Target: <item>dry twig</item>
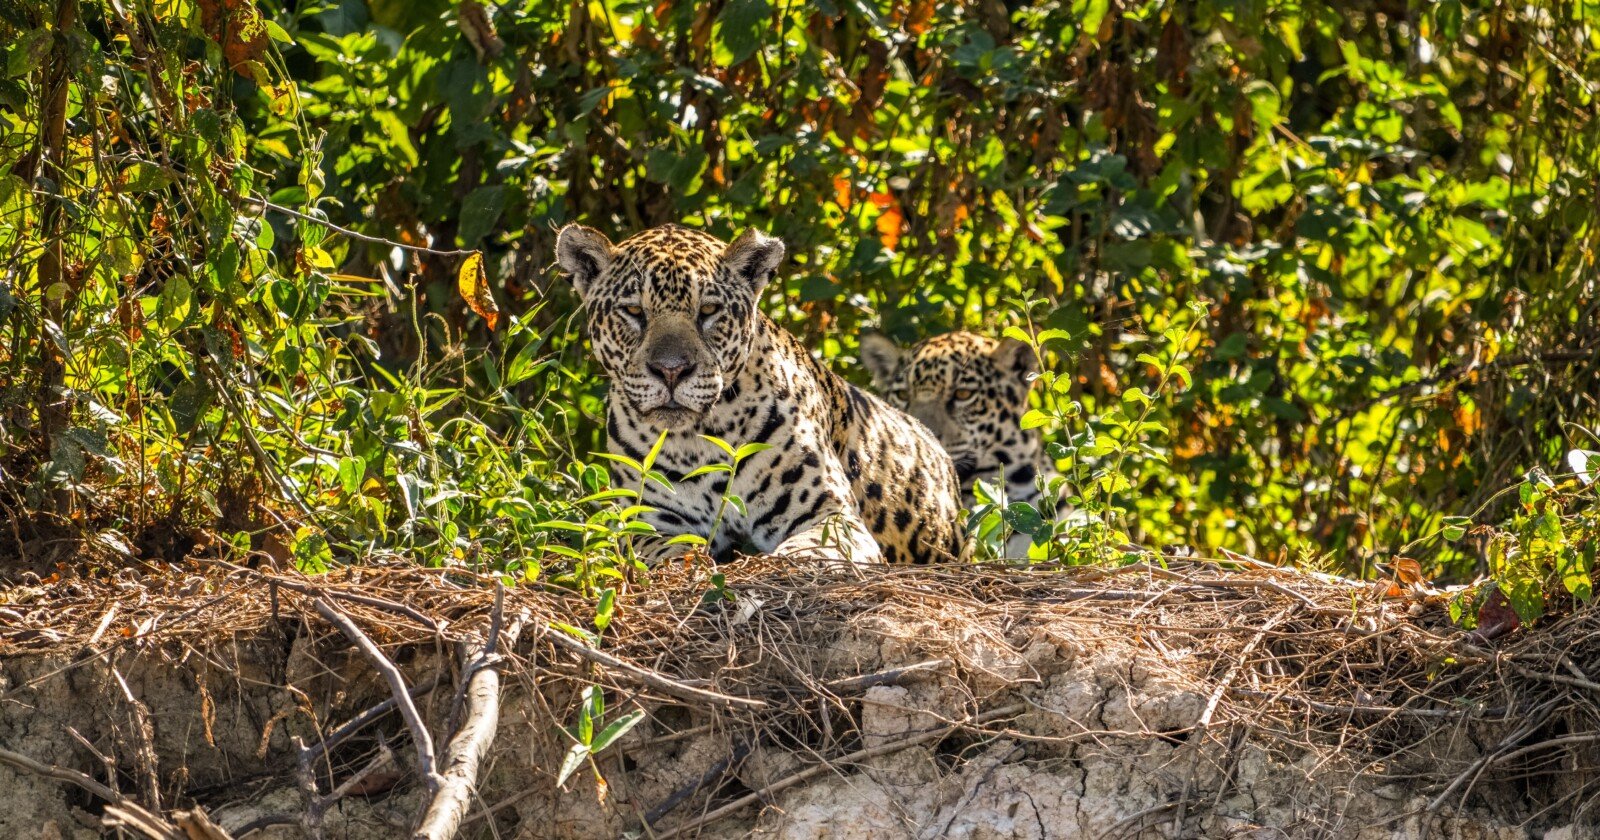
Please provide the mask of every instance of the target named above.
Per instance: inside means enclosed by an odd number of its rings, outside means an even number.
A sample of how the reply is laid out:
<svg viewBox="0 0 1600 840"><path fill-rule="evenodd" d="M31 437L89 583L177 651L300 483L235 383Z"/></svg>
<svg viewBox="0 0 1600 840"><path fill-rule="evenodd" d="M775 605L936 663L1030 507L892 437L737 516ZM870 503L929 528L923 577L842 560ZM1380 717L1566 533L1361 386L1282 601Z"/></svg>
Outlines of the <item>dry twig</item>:
<svg viewBox="0 0 1600 840"><path fill-rule="evenodd" d="M382 652L375 643L346 616L320 597L315 603L318 613L341 630L371 661L388 683L397 705L411 732L417 757L417 772L432 795L436 794L442 784L436 768L432 738L410 695L410 691L398 668Z"/></svg>
<svg viewBox="0 0 1600 840"><path fill-rule="evenodd" d="M546 638L594 663L628 675L649 686L680 699L695 703L708 703L716 706L755 709L765 709L768 704L761 700L731 696L689 685L655 671L611 655L591 647L557 630L553 630L544 634Z"/></svg>
<svg viewBox="0 0 1600 840"><path fill-rule="evenodd" d="M445 840L455 836L476 786L479 767L495 737L499 719L500 675L495 665L501 632L501 611L503 607L503 589L497 588L494 616L485 640L475 651L470 648L463 651L463 657L468 663L464 680L466 688L465 713L460 728L447 747L443 783L428 805L413 837L417 840ZM505 632L505 645L515 645L527 615L520 615Z"/></svg>

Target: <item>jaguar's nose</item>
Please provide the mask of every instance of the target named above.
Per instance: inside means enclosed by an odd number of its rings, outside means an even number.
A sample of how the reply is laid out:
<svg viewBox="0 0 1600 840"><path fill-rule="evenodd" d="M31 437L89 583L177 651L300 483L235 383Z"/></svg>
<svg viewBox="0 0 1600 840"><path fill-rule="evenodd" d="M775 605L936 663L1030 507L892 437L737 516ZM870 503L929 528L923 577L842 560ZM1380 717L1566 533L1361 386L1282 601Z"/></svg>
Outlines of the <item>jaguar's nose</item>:
<svg viewBox="0 0 1600 840"><path fill-rule="evenodd" d="M675 387L680 380L686 378L694 372L696 366L687 359L679 355L668 355L649 361L648 366L649 370L671 389Z"/></svg>

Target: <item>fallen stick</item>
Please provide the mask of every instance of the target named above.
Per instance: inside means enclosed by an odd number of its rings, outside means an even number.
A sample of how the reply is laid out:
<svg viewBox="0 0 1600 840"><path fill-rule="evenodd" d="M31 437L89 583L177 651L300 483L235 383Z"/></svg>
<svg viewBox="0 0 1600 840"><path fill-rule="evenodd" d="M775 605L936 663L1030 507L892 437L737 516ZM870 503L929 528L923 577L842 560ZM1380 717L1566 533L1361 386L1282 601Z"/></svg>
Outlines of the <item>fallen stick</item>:
<svg viewBox="0 0 1600 840"><path fill-rule="evenodd" d="M1270 618L1251 638L1219 681L1211 694L1195 728L1203 734L1209 727L1214 714L1222 698L1228 691L1254 650L1270 631L1289 617L1296 607L1292 605ZM1195 743L1204 743L1204 738Z"/></svg>
<svg viewBox="0 0 1600 840"><path fill-rule="evenodd" d="M183 832L182 836L188 840L232 840L231 836L222 827L212 820L203 809L197 807L191 810L173 812L173 817L178 828Z"/></svg>
<svg viewBox="0 0 1600 840"><path fill-rule="evenodd" d="M101 821L102 827L113 830L119 835L126 831L146 840L185 840L186 836L175 826L134 803L125 800L108 804L105 808Z"/></svg>
<svg viewBox="0 0 1600 840"><path fill-rule="evenodd" d="M417 757L418 772L430 793L436 795L442 783L436 768L432 738L411 697L409 688L399 670L382 652L372 640L346 616L333 607L326 599L318 597L314 606L322 616L341 630L372 662L388 683L397 705L411 732Z"/></svg>
<svg viewBox="0 0 1600 840"><path fill-rule="evenodd" d="M251 574L272 586L282 586L298 593L316 598L332 598L373 607L398 614L411 619L427 629L437 632L440 628L436 620L410 606L386 599L317 586L219 560L217 563L233 571Z"/></svg>
<svg viewBox="0 0 1600 840"><path fill-rule="evenodd" d="M1418 832L1419 840L1426 840L1430 834L1434 816L1454 791L1464 783L1469 783L1464 798L1481 773L1495 763L1504 755L1512 750L1513 746L1539 729L1552 714L1552 707L1546 706L1524 721L1521 726L1499 742L1495 747L1475 760L1433 799L1422 809Z"/></svg>
<svg viewBox="0 0 1600 840"><path fill-rule="evenodd" d="M497 588L495 614L487 637L479 651L464 650L468 660L464 715L459 728L447 747L441 787L428 804L417 829L413 834L414 840L446 840L455 836L461 824L477 782L480 765L487 754L497 732L500 704L500 674L495 666L500 634L500 609L503 602L503 588ZM527 618L524 612L504 632L506 645L514 645Z"/></svg>
<svg viewBox="0 0 1600 840"><path fill-rule="evenodd" d="M107 786L79 771L39 762L25 755L0 747L0 763L41 776L71 783L109 802L119 802L125 799Z"/></svg>
<svg viewBox="0 0 1600 840"><path fill-rule="evenodd" d="M349 738L371 723L397 706L397 702L392 696L363 711L332 731L323 739L306 747L309 757L313 759L336 748ZM436 674L433 678L410 688L408 694L414 699L434 689L443 681L443 674Z"/></svg>
<svg viewBox="0 0 1600 840"><path fill-rule="evenodd" d="M54 765L45 764L25 755L0 747L0 763L36 775L72 784L106 801L106 818L108 827L122 827L139 832L154 840L165 840L184 837L175 826L150 811L82 772Z"/></svg>
<svg viewBox="0 0 1600 840"><path fill-rule="evenodd" d="M659 821L696 793L718 781L735 765L748 756L752 748L751 741L745 741L736 746L730 754L714 764L698 777L677 789L662 802L645 813L643 817L645 824L652 825Z"/></svg>
<svg viewBox="0 0 1600 840"><path fill-rule="evenodd" d="M592 662L627 674L647 685L683 700L747 709L765 709L768 704L761 700L731 696L687 685L657 672L604 653L557 630L545 634L546 638Z"/></svg>
<svg viewBox="0 0 1600 840"><path fill-rule="evenodd" d="M941 658L929 660L897 668L887 669L872 673L837 679L824 684L827 689L835 693L844 693L862 690L875 686L889 684L896 684L907 676L921 672L942 670L951 666L951 660Z"/></svg>
<svg viewBox="0 0 1600 840"><path fill-rule="evenodd" d="M1018 714L1027 709L1027 704L1018 703L972 717L967 721L933 729L911 737L850 753L832 762L822 762L802 770L663 833L655 835L655 840L668 840L704 827L755 803L768 799L773 795L836 768L836 765L856 763L943 738L963 728Z"/></svg>
<svg viewBox="0 0 1600 840"><path fill-rule="evenodd" d="M1354 714L1383 717L1392 716L1447 719L1468 718L1476 720L1490 720L1504 717L1513 710L1509 707L1501 706L1478 711L1466 709L1420 708L1351 703L1337 704L1316 701L1292 695L1246 689L1230 686L1227 693L1250 698L1297 705L1320 713L1350 715Z"/></svg>

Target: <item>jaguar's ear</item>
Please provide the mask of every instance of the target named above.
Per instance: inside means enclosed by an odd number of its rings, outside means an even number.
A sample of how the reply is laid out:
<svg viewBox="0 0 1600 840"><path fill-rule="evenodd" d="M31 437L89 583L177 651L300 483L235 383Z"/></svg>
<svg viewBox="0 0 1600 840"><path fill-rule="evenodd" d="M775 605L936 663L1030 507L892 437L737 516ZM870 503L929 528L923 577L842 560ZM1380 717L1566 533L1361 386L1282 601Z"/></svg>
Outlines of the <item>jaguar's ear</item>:
<svg viewBox="0 0 1600 840"><path fill-rule="evenodd" d="M752 290L760 291L774 276L785 254L785 247L781 241L753 228L748 228L724 250L723 259L730 276L747 284Z"/></svg>
<svg viewBox="0 0 1600 840"><path fill-rule="evenodd" d="M614 246L604 235L591 228L570 223L559 231L556 247L558 264L568 275L580 298L587 298L591 285L604 271L611 262Z"/></svg>
<svg viewBox="0 0 1600 840"><path fill-rule="evenodd" d="M860 339L860 355L863 365L870 373L875 388L881 391L888 387L900 365L904 352L893 340L879 333L869 332L863 334Z"/></svg>
<svg viewBox="0 0 1600 840"><path fill-rule="evenodd" d="M1017 379L1026 383L1031 375L1038 372L1038 358L1029 344L1014 338L1007 337L1000 340L991 356L997 368L1004 373L1014 375Z"/></svg>

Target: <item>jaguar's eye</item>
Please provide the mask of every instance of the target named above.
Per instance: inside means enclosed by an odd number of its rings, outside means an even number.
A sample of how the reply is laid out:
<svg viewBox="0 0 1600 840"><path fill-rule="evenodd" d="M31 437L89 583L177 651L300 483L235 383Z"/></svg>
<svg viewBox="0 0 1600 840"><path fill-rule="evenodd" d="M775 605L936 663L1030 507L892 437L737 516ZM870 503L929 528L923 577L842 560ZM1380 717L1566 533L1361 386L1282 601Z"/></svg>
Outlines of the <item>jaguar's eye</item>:
<svg viewBox="0 0 1600 840"><path fill-rule="evenodd" d="M642 306L635 304L622 307L623 311L628 315L635 318L642 318L644 314L644 310Z"/></svg>
<svg viewBox="0 0 1600 840"><path fill-rule="evenodd" d="M953 395L955 400L960 401L965 401L975 397L975 392L970 389L957 389Z"/></svg>
<svg viewBox="0 0 1600 840"><path fill-rule="evenodd" d="M703 305L699 308L699 312L702 317L709 317L718 314L722 309L721 304L712 303L708 303Z"/></svg>

